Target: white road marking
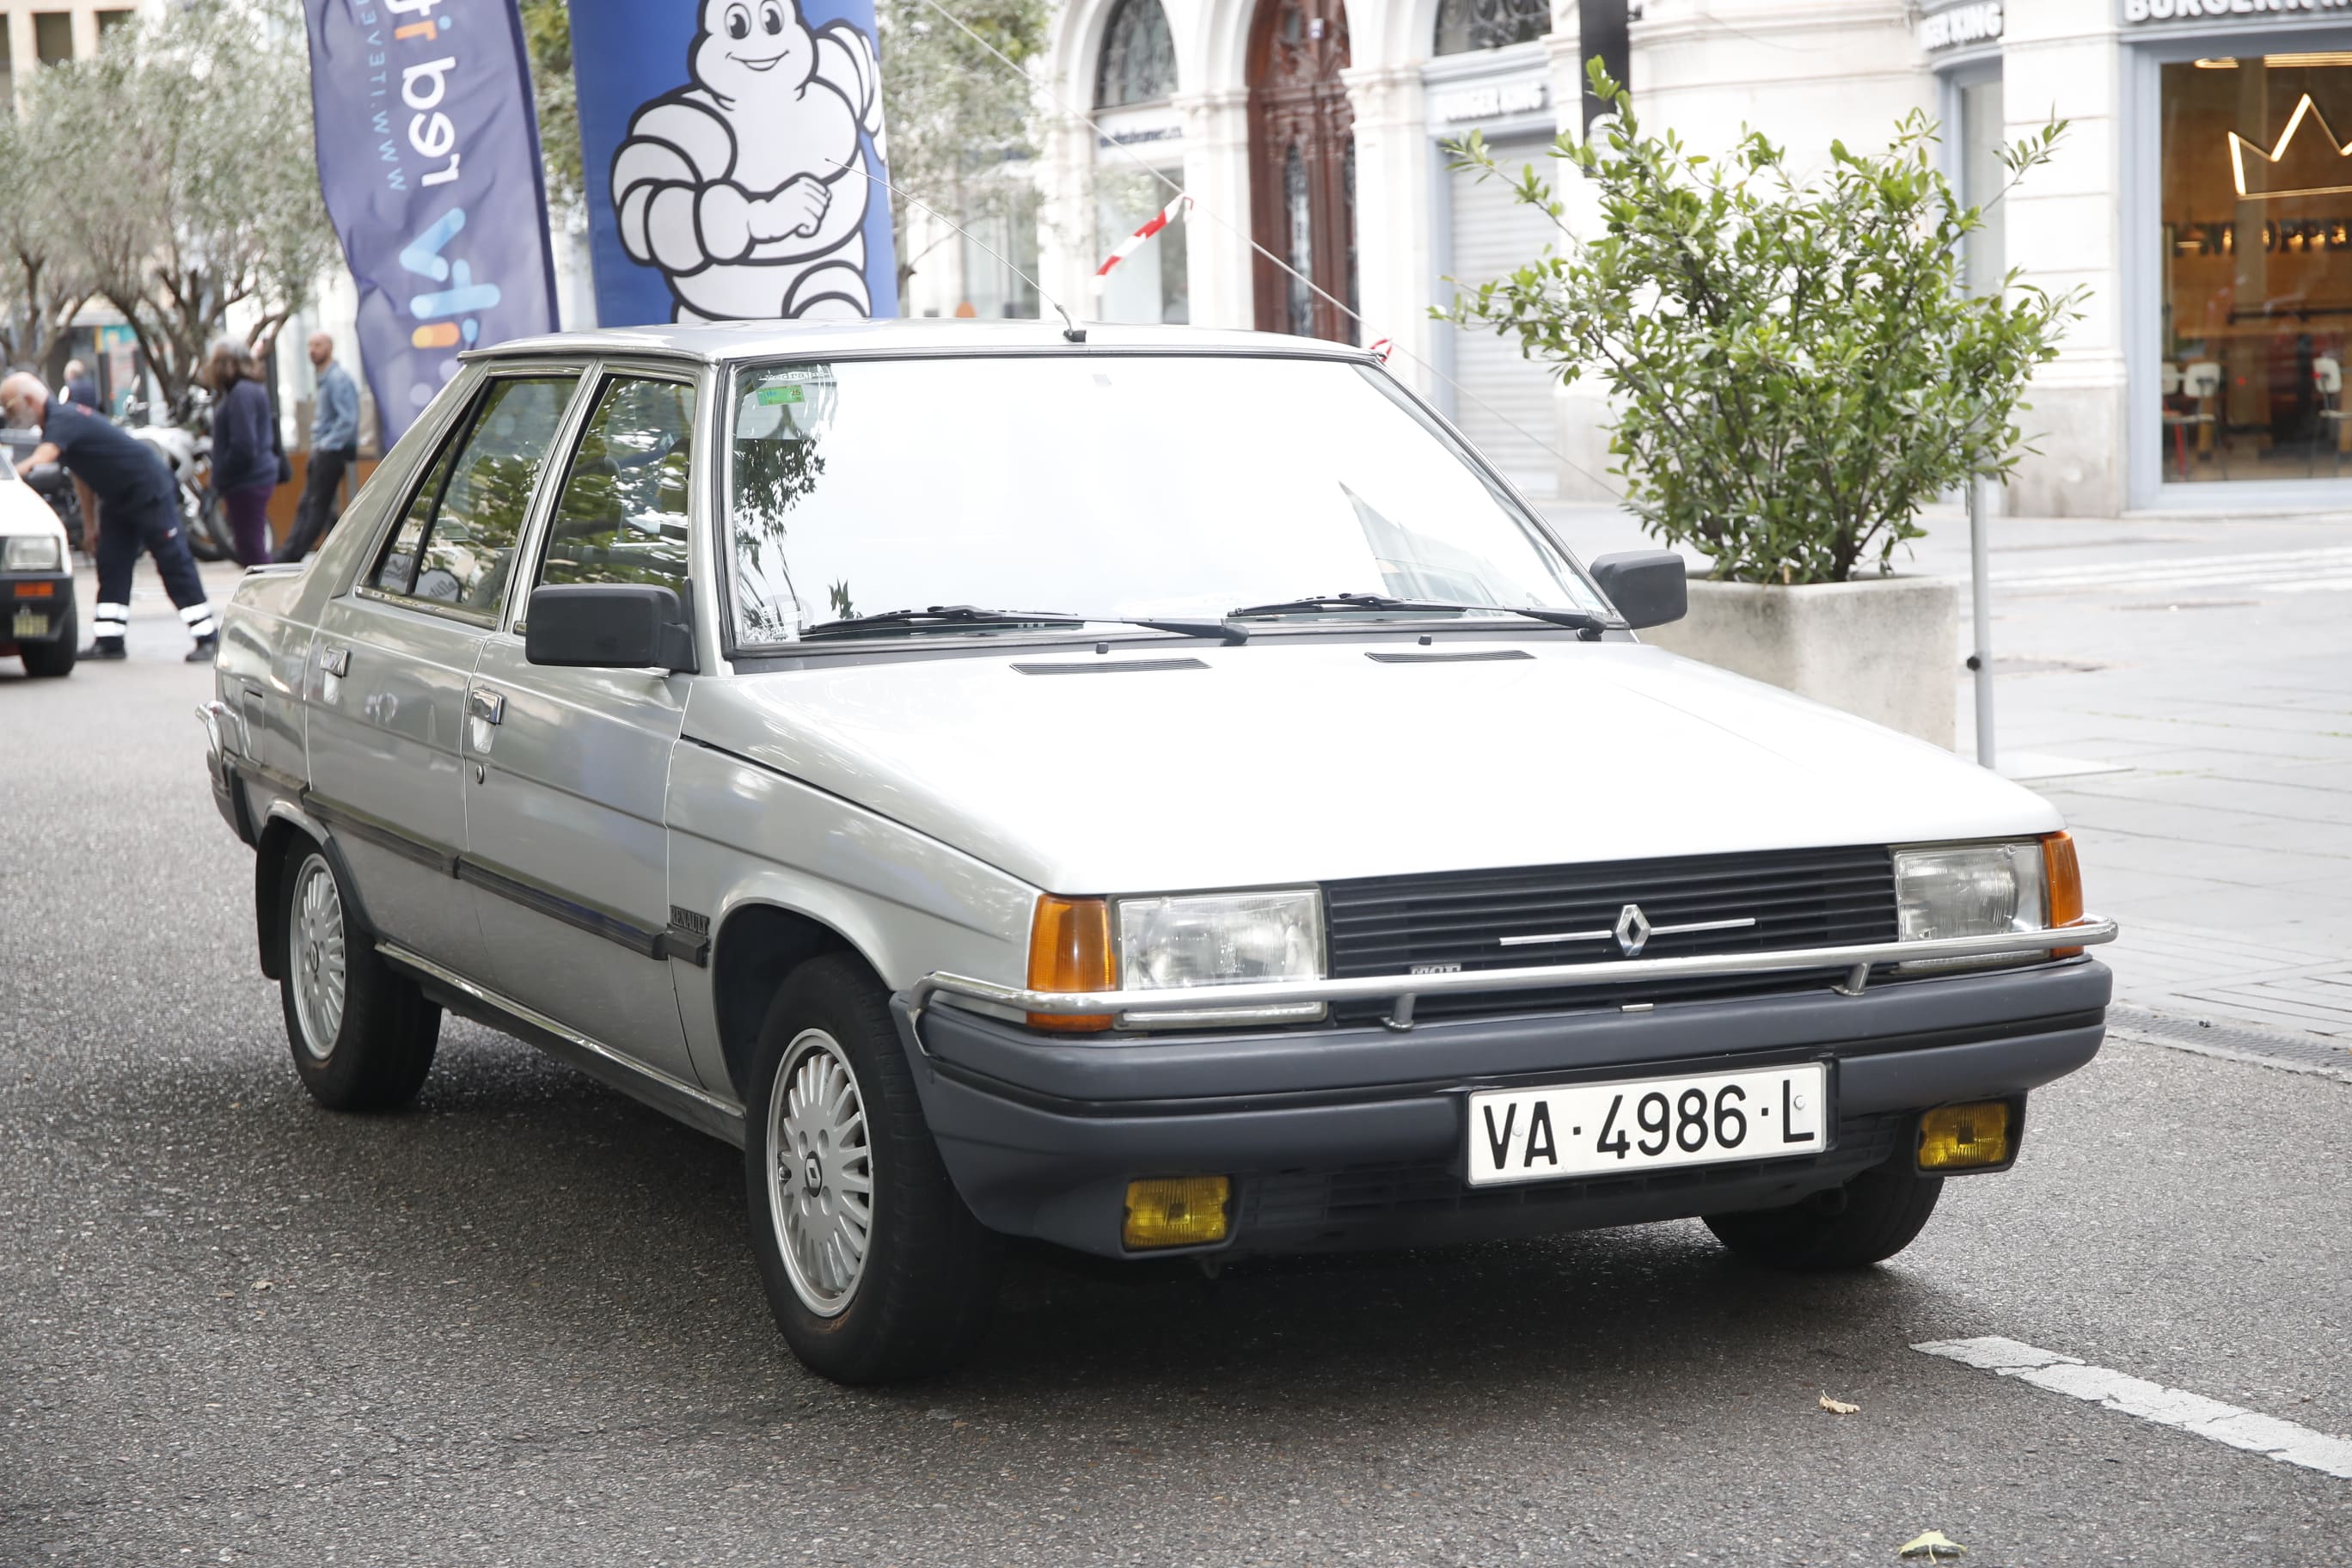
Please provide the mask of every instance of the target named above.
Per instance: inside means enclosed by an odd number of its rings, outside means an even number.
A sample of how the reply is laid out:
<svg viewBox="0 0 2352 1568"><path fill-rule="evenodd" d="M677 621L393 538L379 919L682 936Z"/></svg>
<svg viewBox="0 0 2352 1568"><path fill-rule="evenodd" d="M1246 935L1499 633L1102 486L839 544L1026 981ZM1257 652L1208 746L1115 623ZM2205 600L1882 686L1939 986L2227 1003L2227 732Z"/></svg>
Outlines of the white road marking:
<svg viewBox="0 0 2352 1568"><path fill-rule="evenodd" d="M2032 1384L2226 1445L2342 1479L2352 1479L2352 1441L2080 1361L2006 1338L1989 1337L1915 1344L1914 1350Z"/></svg>
<svg viewBox="0 0 2352 1568"><path fill-rule="evenodd" d="M2018 595L2053 595L2089 592L2124 593L2174 590L2186 587L2251 588L2281 594L2352 590L2352 548L2339 546L2306 550L2171 557L2000 572L1993 575L1994 585Z"/></svg>

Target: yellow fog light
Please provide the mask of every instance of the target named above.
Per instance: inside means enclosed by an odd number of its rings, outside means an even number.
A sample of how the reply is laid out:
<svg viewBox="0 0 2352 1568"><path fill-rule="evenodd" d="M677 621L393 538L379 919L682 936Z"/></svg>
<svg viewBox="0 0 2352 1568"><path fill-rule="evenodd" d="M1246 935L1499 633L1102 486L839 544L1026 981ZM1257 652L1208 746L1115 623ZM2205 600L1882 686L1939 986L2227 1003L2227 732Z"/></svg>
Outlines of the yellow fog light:
<svg viewBox="0 0 2352 1568"><path fill-rule="evenodd" d="M1928 1111L1922 1117L1916 1164L1921 1172L1966 1170L2006 1163L2012 1157L2011 1103L1998 1100L1947 1107Z"/></svg>
<svg viewBox="0 0 2352 1568"><path fill-rule="evenodd" d="M1226 1176L1138 1180L1129 1184L1122 1235L1125 1246L1132 1250L1211 1244L1223 1240L1227 1231L1226 1207L1231 1185Z"/></svg>

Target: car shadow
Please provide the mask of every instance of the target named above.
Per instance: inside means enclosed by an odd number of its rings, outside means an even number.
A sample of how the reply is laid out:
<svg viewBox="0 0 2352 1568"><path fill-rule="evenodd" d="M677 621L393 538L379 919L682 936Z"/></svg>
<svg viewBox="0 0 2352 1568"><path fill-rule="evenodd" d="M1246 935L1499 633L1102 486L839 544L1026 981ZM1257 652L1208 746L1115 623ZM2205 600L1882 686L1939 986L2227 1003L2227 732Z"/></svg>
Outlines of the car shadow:
<svg viewBox="0 0 2352 1568"><path fill-rule="evenodd" d="M794 1363L771 1323L746 1244L740 1154L489 1031L453 1020L426 1087L413 1109L385 1116L337 1116L310 1103L278 1048L158 1065L153 1111L193 1121L197 1164L167 1149L148 1174L154 1188L203 1192L215 1209L296 1214L302 1248L366 1267L371 1311L411 1324L463 1310L520 1363L560 1363L620 1388L709 1384L715 1355L740 1367L741 1396L803 1398L832 1390ZM1635 1381L1719 1367L1727 1356L1811 1378L1821 1364L1890 1342L1883 1325L1929 1310L1938 1289L1924 1272L1898 1268L1833 1276L1786 1276L1739 1265L1695 1221L1456 1247L1241 1260L1213 1279L1186 1259L1129 1264L1087 1258L1034 1243L1011 1247L995 1324L971 1364L945 1379L871 1395L919 1407L942 1396L1019 1409L1073 1388L1137 1405L1215 1385L1224 1397L1261 1406L1276 1425L1371 1389L1403 1405L1478 1384L1557 1386L1568 1381Z"/></svg>

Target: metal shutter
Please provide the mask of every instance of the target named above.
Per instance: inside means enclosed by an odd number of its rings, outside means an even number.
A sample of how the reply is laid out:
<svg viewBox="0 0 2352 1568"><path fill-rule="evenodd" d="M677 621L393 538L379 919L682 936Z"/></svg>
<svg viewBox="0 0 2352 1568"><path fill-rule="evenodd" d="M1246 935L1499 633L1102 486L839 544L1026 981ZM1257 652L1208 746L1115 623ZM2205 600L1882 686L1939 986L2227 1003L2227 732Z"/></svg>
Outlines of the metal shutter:
<svg viewBox="0 0 2352 1568"><path fill-rule="evenodd" d="M1558 494L1558 461L1546 447L1559 445L1552 382L1543 369L1521 357L1515 342L1484 330L1454 328L1454 376L1463 389L1453 396L1454 420L1475 446L1531 499L1550 500ZM1507 274L1531 260L1559 235L1549 219L1537 209L1514 200L1507 184L1459 171L1450 173L1452 218L1451 263L1442 270L1466 288ZM1493 143L1496 162L1509 174L1532 162L1541 173L1550 168L1544 140ZM1441 284L1441 294L1450 300L1453 286Z"/></svg>

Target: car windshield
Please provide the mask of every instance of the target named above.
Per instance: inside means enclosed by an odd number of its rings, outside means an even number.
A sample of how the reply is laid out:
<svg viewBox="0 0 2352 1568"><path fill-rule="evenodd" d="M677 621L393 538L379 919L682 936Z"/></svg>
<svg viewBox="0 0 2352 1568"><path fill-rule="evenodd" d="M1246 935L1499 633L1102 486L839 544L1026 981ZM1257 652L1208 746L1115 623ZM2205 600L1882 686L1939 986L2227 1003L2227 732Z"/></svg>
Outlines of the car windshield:
<svg viewBox="0 0 2352 1568"><path fill-rule="evenodd" d="M1276 606L1260 625L1373 616L1462 618L1481 614L1331 602L1343 594L1471 606L1527 606L1606 614L1606 605L1575 563L1377 369L1337 360L1091 353L761 364L739 371L733 389L729 510L737 642L751 647L796 641L808 627L939 605L1023 614L1010 616L947 616L893 622L887 635L1054 635L1038 618L1219 617L1246 606Z"/></svg>

